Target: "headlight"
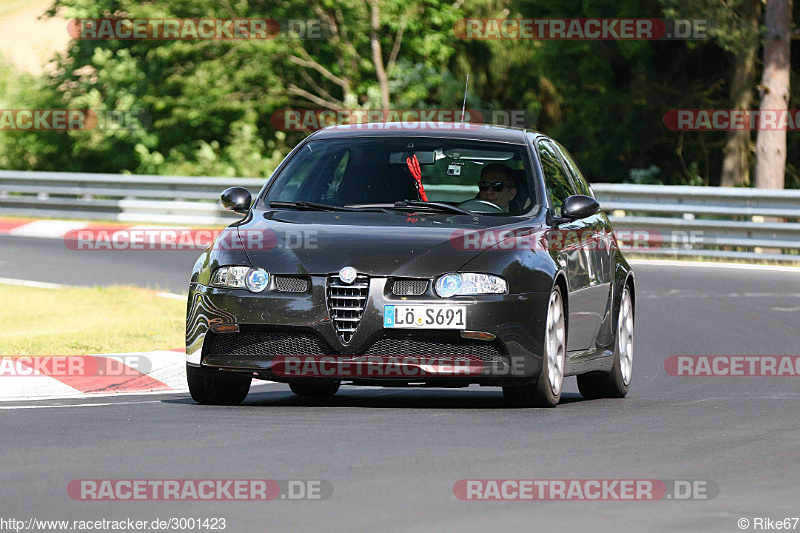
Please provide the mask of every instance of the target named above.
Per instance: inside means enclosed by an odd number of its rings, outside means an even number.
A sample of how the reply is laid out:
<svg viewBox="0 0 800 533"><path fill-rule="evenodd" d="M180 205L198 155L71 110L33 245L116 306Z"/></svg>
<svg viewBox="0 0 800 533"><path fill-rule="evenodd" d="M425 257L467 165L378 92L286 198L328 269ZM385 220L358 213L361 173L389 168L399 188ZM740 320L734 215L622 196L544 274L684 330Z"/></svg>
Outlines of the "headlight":
<svg viewBox="0 0 800 533"><path fill-rule="evenodd" d="M212 278L211 285L213 286L231 288L246 288L252 292L261 292L265 290L269 283L269 273L262 269L242 266L226 266L216 270Z"/></svg>
<svg viewBox="0 0 800 533"><path fill-rule="evenodd" d="M507 293L507 284L505 280L500 277L486 274L470 273L454 273L452 274L446 274L438 278L435 284L435 291L437 295L444 298L448 298L457 295L494 294L503 294Z"/></svg>

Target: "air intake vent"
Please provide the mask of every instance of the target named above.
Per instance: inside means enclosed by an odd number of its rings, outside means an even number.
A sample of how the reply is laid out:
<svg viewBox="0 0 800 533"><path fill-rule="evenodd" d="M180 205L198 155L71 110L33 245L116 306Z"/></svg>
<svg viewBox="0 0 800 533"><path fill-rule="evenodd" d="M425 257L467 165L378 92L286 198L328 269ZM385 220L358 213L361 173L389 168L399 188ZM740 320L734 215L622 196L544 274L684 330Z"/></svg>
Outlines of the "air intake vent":
<svg viewBox="0 0 800 533"><path fill-rule="evenodd" d="M314 334L291 332L243 332L230 334L219 334L209 333L203 347L203 355L246 356L251 356L261 358L271 358L276 356L299 355L305 356L314 355L330 355L335 354L334 350L323 340Z"/></svg>
<svg viewBox="0 0 800 533"><path fill-rule="evenodd" d="M471 357L477 357L486 362L499 362L503 361L500 350L495 343L449 337L424 337L420 338L404 337L384 337L376 340L366 351L364 355L383 356L427 356L440 359L467 359Z"/></svg>
<svg viewBox="0 0 800 533"><path fill-rule="evenodd" d="M276 276L275 281L277 290L283 292L291 292L298 293L307 291L309 282L306 278L293 276Z"/></svg>
<svg viewBox="0 0 800 533"><path fill-rule="evenodd" d="M343 283L337 275L328 277L327 290L327 297L328 309L338 335L344 344L349 343L358 327L366 305L369 288L369 277L360 274L352 284Z"/></svg>
<svg viewBox="0 0 800 533"><path fill-rule="evenodd" d="M420 279L399 279L394 281L393 287L392 291L394 295L401 296L418 296L424 294L428 285L428 281Z"/></svg>

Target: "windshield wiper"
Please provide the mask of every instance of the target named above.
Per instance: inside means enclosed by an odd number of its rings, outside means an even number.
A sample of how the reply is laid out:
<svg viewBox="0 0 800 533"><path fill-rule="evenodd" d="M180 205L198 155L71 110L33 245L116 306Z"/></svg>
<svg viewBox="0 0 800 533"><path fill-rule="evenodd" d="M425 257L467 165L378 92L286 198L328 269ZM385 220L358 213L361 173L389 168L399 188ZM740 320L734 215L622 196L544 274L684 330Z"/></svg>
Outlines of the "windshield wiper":
<svg viewBox="0 0 800 533"><path fill-rule="evenodd" d="M449 212L473 216L475 215L475 213L460 207L442 202L429 202L417 200L405 200L396 202L395 201L394 208L417 207L436 209L440 211Z"/></svg>
<svg viewBox="0 0 800 533"><path fill-rule="evenodd" d="M291 208L307 210L326 211L361 211L361 209L349 207L345 207L304 201L293 202L287 201L270 201L268 206L279 208Z"/></svg>

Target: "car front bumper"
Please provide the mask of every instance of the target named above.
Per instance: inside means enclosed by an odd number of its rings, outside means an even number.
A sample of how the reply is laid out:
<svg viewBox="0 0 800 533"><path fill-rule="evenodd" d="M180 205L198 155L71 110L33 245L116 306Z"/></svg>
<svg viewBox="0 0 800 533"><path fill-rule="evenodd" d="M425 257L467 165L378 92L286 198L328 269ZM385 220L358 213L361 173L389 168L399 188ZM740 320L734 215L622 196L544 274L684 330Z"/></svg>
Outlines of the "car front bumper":
<svg viewBox="0 0 800 533"><path fill-rule="evenodd" d="M282 292L271 290L256 294L244 290L217 288L195 283L191 284L187 317L187 363L194 366L253 374L258 377L280 381L290 381L272 371L275 361L283 356L325 356L329 359L355 360L366 354L377 358L419 356L452 360L466 357L483 367L483 371L456 376L429 376L426 380L377 378L385 382L429 381L433 383L457 380L491 385L513 380L537 378L542 368L544 324L549 292L495 295L465 296L443 299L433 295L429 284L427 292L419 296L396 296L390 289L394 279L385 277L370 277L367 301L362 317L349 343L343 344L331 320L326 297L327 276L310 276L306 292ZM465 338L460 330L386 329L383 323L383 307L388 304L456 304L466 306L466 331L487 334L481 336L492 340ZM361 381L357 376L343 381ZM239 330L225 333L221 330Z"/></svg>

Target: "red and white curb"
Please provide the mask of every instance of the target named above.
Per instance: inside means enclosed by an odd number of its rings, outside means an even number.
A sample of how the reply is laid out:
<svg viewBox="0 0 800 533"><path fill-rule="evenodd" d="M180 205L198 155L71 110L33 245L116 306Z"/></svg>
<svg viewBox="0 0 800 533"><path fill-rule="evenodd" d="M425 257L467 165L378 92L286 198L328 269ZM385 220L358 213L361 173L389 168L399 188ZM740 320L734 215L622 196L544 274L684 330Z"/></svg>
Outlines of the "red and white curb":
<svg viewBox="0 0 800 533"><path fill-rule="evenodd" d="M95 227L111 227L107 225L95 224L87 222L82 222L59 220L38 220L26 219L0 218L0 235L8 235L29 237L52 238L59 238L63 239L70 231ZM123 230L131 226L121 225L113 225L114 229Z"/></svg>
<svg viewBox="0 0 800 533"><path fill-rule="evenodd" d="M0 218L0 235L56 239L64 240L67 247L75 250L152 249L195 249L202 250L209 246L221 231L220 227L191 227L100 223L63 220L44 220Z"/></svg>
<svg viewBox="0 0 800 533"><path fill-rule="evenodd" d="M185 371L185 353L175 350L84 356L0 356L0 401L9 401L72 398L126 394L178 392L188 392ZM147 368L142 373L138 368ZM134 361L139 364L130 365Z"/></svg>

